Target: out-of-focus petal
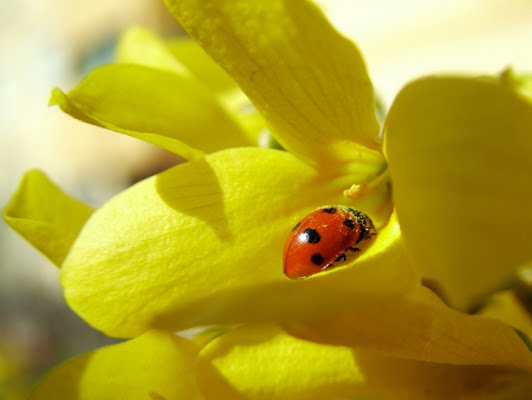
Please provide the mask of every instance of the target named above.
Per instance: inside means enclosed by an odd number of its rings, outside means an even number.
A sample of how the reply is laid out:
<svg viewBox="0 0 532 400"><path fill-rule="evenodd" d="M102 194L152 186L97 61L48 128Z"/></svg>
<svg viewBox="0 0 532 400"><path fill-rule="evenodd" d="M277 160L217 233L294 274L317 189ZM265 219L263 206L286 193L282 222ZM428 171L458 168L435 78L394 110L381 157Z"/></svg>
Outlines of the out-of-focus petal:
<svg viewBox="0 0 532 400"><path fill-rule="evenodd" d="M258 134L266 128L263 118L252 105L236 84L221 67L214 62L196 42L189 38L174 39L168 42L162 40L149 30L138 27L134 27L125 32L118 44L116 52L116 61L123 63L133 63L171 71L188 80L195 80L197 85L203 88L197 90L210 92L213 101L218 102L239 125L239 129L248 136L249 142L258 145Z"/></svg>
<svg viewBox="0 0 532 400"><path fill-rule="evenodd" d="M190 76L191 75L187 68L179 62L169 49L165 42L154 33L147 29L139 27L132 27L125 31L121 37L116 47L115 54L115 61L120 63L144 65L149 67L162 69L174 72L183 76Z"/></svg>
<svg viewBox="0 0 532 400"><path fill-rule="evenodd" d="M174 39L168 42L168 46L173 55L204 85L211 91L215 93L221 103L227 110L233 114L253 142L260 145L259 135L264 132L266 128L264 119L237 85L235 81L193 40L188 38L182 38Z"/></svg>
<svg viewBox="0 0 532 400"><path fill-rule="evenodd" d="M394 198L405 241L414 261L425 276L438 282L447 301L455 307L466 309L488 293L495 291L512 278L518 268L532 259L532 206L532 106L506 85L488 80L448 77L431 77L412 82L398 96L389 113L385 129L385 147L392 177Z"/></svg>
<svg viewBox="0 0 532 400"><path fill-rule="evenodd" d="M18 188L3 211L3 215L7 223L17 232L48 258L57 266L61 265L82 227L93 212L92 208L84 203L66 194L52 182L48 178L44 173L38 170L27 171L22 179Z"/></svg>
<svg viewBox="0 0 532 400"><path fill-rule="evenodd" d="M28 400L55 400L59 399L78 400L114 400L118 399L139 400L179 400L183 399L198 400L202 399L197 387L194 372L197 350L194 344L169 332L159 331L151 331L133 340L99 349L78 357L66 362L54 370L42 380L30 395Z"/></svg>
<svg viewBox="0 0 532 400"><path fill-rule="evenodd" d="M513 291L504 291L494 295L489 299L484 307L480 310L479 314L481 315L498 319L517 329L521 332L528 336L529 339L532 339L532 316L529 310L526 308Z"/></svg>
<svg viewBox="0 0 532 400"><path fill-rule="evenodd" d="M169 9L188 32L234 79L263 115L279 142L291 152L311 162L330 162L350 160L357 155L355 143L377 150L381 147L377 139L379 128L376 118L373 89L361 55L355 45L335 31L319 9L309 1L277 0L273 1L195 0L180 1L166 0Z"/></svg>
<svg viewBox="0 0 532 400"><path fill-rule="evenodd" d="M527 399L524 389L532 387L531 375L508 368L480 366L460 366L416 361L390 357L378 352L345 347L320 344L292 337L279 328L269 325L259 325L240 328L220 336L212 341L201 351L198 366L198 383L206 399L295 400L365 398L385 400L452 399ZM504 396L509 392L513 397Z"/></svg>
<svg viewBox="0 0 532 400"><path fill-rule="evenodd" d="M330 317L310 320L304 323L296 322L286 324L287 329L294 334L305 339L319 342L377 350L392 356L423 361L461 365L495 365L517 367L532 373L532 354L516 332L511 327L500 321L494 319L462 313L447 306L433 293L423 286L418 286L410 294L367 305L357 305L347 312L342 311Z"/></svg>
<svg viewBox="0 0 532 400"><path fill-rule="evenodd" d="M516 73L510 68L506 68L501 74L499 78L502 83L510 87L515 90L526 99L530 102L532 102L532 74L522 74Z"/></svg>
<svg viewBox="0 0 532 400"><path fill-rule="evenodd" d="M200 81L209 89L217 93L222 93L233 90L238 88L237 84L201 47L198 43L188 37L171 39L167 44L169 50L174 57L183 65Z"/></svg>
<svg viewBox="0 0 532 400"><path fill-rule="evenodd" d="M117 64L101 67L94 70L75 88L66 94L57 88L53 90L50 103L58 105L63 111L80 120L138 138L157 145L190 160L203 157L204 152L212 152L225 148L253 145L247 135L208 91L192 79L170 72L132 64Z"/></svg>
<svg viewBox="0 0 532 400"><path fill-rule="evenodd" d="M66 299L73 309L92 325L112 336L134 336L154 327L177 330L203 325L228 324L249 321L289 320L304 315L329 314L332 306L336 309L407 291L418 280L406 258L397 224L393 222L380 230L373 244L346 267L333 269L306 280L292 281L282 273L282 256L284 241L292 228L306 213L324 204L342 204L342 181L328 180L287 152L266 149L248 148L228 150L210 155L203 160L182 164L126 190L99 209L84 229L65 263L61 277Z"/></svg>

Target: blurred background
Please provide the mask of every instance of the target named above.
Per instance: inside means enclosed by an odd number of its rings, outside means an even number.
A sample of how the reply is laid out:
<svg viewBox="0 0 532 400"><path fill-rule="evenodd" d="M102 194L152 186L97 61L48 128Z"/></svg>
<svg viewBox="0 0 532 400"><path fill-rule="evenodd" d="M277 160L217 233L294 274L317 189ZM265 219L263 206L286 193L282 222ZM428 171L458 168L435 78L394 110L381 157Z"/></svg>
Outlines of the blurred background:
<svg viewBox="0 0 532 400"><path fill-rule="evenodd" d="M72 88L91 68L112 61L113 48L121 31L132 24L145 26L166 37L184 34L160 0L93 0L89 2L78 0L2 1L0 7L0 205L4 206L25 170L38 167L69 193L94 206L99 206L113 195L134 182L171 165L176 160L157 148L132 138L81 123L61 113L57 107L47 107L51 87L58 86L64 90ZM532 72L532 2L524 0L434 0L430 2L406 0L400 2L349 0L321 0L319 4L343 33L355 40L365 56L376 89L386 106L390 105L396 93L408 81L425 74L448 72L482 74L494 74L511 65L516 71ZM94 331L69 310L63 301L56 268L8 228L2 219L0 223L0 399L22 399L37 379L52 366L68 358L113 341Z"/></svg>

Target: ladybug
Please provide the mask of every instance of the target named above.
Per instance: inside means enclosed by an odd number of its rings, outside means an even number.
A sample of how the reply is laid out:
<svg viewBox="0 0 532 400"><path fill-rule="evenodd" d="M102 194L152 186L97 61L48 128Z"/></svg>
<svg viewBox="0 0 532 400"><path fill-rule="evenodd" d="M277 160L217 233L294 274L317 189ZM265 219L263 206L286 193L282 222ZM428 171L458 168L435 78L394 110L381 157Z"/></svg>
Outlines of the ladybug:
<svg viewBox="0 0 532 400"><path fill-rule="evenodd" d="M370 239L377 234L370 218L361 212L352 208L344 206L323 206L310 213L293 228L285 242L283 260L284 258L284 274L288 277L294 279L307 277L329 268L333 267L333 262L343 262L347 260L346 251L360 252L359 243Z"/></svg>

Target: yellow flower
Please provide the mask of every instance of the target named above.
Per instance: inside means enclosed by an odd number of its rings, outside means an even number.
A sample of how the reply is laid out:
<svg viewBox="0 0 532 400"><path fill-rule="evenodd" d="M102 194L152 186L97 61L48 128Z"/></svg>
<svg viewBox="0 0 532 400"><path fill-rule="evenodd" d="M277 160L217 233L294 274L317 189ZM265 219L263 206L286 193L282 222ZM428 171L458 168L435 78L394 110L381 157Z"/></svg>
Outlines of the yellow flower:
<svg viewBox="0 0 532 400"><path fill-rule="evenodd" d="M84 320L109 335L136 339L70 361L51 375L33 394L36 399L46 398L59 389L82 398L224 398L283 399L369 396L388 399L443 398L524 398L532 385L532 354L512 327L531 335L524 315L510 321L505 311L484 312L492 317L463 314L514 278L518 269L531 261L530 231L532 224L532 107L507 79L431 76L411 83L399 93L386 119L381 146L372 86L357 47L336 32L312 3L305 1L166 0L169 8L187 31L234 80L262 115L247 111L245 99L229 79L186 41L169 46L140 29L125 37L118 51L118 63L97 69L69 94L54 89L51 101L76 118L149 141L184 157L189 161L146 180L119 194L95 212L63 193L38 171L29 172L3 213L10 224L60 267L66 301ZM344 267L329 270L304 280L291 281L282 275L282 248L287 232L308 212L324 204L349 204L374 218L378 233L373 244ZM198 326L244 324L219 336L187 341L167 333ZM264 125L287 151L255 147Z"/></svg>

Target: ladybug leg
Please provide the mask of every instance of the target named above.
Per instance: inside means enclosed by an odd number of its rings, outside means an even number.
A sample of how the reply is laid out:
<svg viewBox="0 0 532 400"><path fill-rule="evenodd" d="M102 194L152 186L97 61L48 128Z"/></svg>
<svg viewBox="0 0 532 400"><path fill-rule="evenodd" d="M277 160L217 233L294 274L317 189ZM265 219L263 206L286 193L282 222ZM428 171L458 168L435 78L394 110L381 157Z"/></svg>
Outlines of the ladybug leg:
<svg viewBox="0 0 532 400"><path fill-rule="evenodd" d="M350 250L357 253L361 251L359 248L355 247L351 246L353 247L350 247L346 250Z"/></svg>
<svg viewBox="0 0 532 400"><path fill-rule="evenodd" d="M333 262L342 262L346 261L347 257L346 257L345 253L343 253Z"/></svg>

